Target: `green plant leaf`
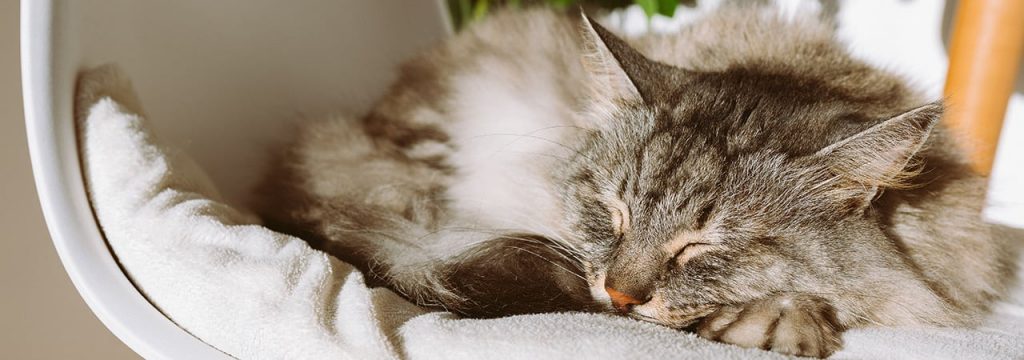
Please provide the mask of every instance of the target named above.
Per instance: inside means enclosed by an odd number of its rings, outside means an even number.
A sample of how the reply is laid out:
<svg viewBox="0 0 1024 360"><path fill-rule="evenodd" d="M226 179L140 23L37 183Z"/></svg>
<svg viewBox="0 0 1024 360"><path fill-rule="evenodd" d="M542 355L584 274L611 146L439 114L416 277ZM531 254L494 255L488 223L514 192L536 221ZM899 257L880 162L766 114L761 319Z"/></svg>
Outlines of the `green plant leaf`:
<svg viewBox="0 0 1024 360"><path fill-rule="evenodd" d="M679 4L679 0L658 0L658 13L665 16L669 17L673 17L676 10Z"/></svg>
<svg viewBox="0 0 1024 360"><path fill-rule="evenodd" d="M487 14L489 6L489 0L476 0L472 13L472 18L471 16L472 21L476 21L481 19Z"/></svg>
<svg viewBox="0 0 1024 360"><path fill-rule="evenodd" d="M644 11L648 18L649 18L660 12L659 11L659 0L635 0L635 3L641 7Z"/></svg>
<svg viewBox="0 0 1024 360"><path fill-rule="evenodd" d="M585 3L591 6L606 9L613 9L625 7L631 4L638 4L644 11L649 19L656 14L671 16L674 12L676 7L681 1L688 4L696 0L446 0L453 27L457 30L461 30L471 23L481 20L496 9L506 7L515 9L530 5L546 5L563 11L580 3Z"/></svg>
<svg viewBox="0 0 1024 360"><path fill-rule="evenodd" d="M558 9L563 10L574 4L577 0L548 0L550 4L554 7Z"/></svg>
<svg viewBox="0 0 1024 360"><path fill-rule="evenodd" d="M455 1L458 12L454 14L456 19L455 21L456 28L461 28L466 26L470 22L471 18L471 11L472 5L470 0L457 0Z"/></svg>

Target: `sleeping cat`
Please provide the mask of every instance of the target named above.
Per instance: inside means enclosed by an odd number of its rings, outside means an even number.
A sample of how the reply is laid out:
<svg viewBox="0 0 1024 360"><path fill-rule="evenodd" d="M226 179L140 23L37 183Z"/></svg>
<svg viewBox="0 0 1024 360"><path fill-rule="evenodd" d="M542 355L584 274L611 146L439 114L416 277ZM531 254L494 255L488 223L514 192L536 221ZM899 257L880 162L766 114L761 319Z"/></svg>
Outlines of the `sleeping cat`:
<svg viewBox="0 0 1024 360"><path fill-rule="evenodd" d="M724 7L676 33L624 40L587 17L540 9L501 13L474 25L402 66L396 83L368 114L359 119L339 117L305 126L262 188L262 214L270 226L305 237L312 245L361 268L369 278L420 304L478 317L556 311L604 311L698 333L709 339L796 355L827 356L841 347L841 332L850 327L920 325L958 326L975 324L1003 289L1010 257L1002 241L978 218L986 178L971 173L939 122L944 106L921 97L898 77L852 58L836 40L830 23L811 15L787 20L768 7Z"/></svg>

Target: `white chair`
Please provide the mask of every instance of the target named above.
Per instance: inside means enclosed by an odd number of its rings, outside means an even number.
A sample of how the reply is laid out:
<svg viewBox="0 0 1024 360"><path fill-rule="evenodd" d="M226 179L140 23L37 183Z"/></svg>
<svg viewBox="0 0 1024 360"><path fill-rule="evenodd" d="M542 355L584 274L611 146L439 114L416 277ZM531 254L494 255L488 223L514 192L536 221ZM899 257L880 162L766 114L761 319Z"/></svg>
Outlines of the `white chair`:
<svg viewBox="0 0 1024 360"><path fill-rule="evenodd" d="M209 1L195 0L144 2L129 0L86 1L22 0L22 62L27 131L37 188L52 239L70 278L93 311L113 333L145 358L192 359L230 358L177 327L159 312L131 285L109 250L94 219L85 192L77 148L72 100L78 70L115 61L132 76L156 133L185 150L204 167L232 203L241 204L265 165L268 145L280 140L290 121L336 109L360 113L385 89L398 62L450 33L442 1L321 1L291 2L264 0Z"/></svg>

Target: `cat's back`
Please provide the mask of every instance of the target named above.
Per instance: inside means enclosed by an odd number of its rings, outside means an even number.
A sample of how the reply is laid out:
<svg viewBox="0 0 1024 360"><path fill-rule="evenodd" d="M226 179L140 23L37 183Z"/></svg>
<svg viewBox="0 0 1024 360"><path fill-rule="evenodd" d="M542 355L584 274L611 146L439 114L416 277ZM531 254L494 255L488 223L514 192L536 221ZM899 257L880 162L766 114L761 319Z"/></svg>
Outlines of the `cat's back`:
<svg viewBox="0 0 1024 360"><path fill-rule="evenodd" d="M760 66L769 71L783 71L797 69L811 70L816 67L846 67L850 65L842 45L836 40L834 23L814 11L786 11L773 5L722 5L691 24L682 27L677 31L640 36L638 46L651 58L687 69L705 72L720 72L739 66Z"/></svg>
<svg viewBox="0 0 1024 360"><path fill-rule="evenodd" d="M538 114L553 115L564 115L583 93L576 85L586 77L580 64L581 49L579 19L566 13L542 7L520 10L502 10L490 15L484 20L473 23L437 46L405 62L398 70L398 78L369 115L376 122L435 124L444 128L464 117L488 117L510 112L522 112L527 106Z"/></svg>

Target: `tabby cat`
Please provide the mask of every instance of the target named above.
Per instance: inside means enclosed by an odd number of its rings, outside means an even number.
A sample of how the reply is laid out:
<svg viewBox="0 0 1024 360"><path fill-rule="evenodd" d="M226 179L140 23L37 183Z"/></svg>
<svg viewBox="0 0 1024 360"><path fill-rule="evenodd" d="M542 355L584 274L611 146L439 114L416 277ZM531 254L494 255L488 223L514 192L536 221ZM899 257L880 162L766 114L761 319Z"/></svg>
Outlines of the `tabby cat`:
<svg viewBox="0 0 1024 360"><path fill-rule="evenodd" d="M262 215L272 227L304 237L314 246L360 267L373 282L389 287L418 304L476 317L556 311L602 311L695 332L708 339L796 355L827 356L841 347L841 332L849 327L917 325L960 326L975 324L1006 285L1010 256L1003 243L978 217L986 179L971 172L939 123L944 105L924 98L899 77L852 58L835 37L833 24L816 16L783 17L770 7L726 6L675 33L623 39L587 17L543 9L503 12L472 26L401 66L398 79L367 115L357 119L337 117L305 126L262 188Z"/></svg>

